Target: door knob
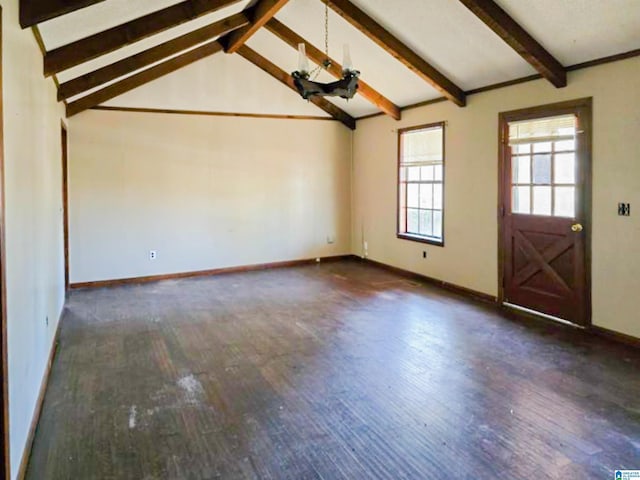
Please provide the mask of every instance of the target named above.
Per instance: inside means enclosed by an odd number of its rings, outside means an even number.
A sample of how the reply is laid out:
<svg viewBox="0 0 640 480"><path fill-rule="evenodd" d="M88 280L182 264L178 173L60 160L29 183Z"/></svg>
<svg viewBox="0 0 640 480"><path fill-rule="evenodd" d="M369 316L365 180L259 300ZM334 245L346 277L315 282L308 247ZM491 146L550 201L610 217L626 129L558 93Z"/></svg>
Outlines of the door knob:
<svg viewBox="0 0 640 480"><path fill-rule="evenodd" d="M581 224L577 223L571 226L571 230L574 232L581 232L583 231L583 227Z"/></svg>

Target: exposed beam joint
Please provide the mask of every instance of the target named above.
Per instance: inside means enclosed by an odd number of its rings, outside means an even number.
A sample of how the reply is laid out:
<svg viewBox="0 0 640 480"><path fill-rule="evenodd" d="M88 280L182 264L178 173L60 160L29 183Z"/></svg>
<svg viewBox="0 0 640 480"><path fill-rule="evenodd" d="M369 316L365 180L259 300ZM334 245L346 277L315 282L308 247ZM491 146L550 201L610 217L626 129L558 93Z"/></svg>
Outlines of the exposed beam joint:
<svg viewBox="0 0 640 480"><path fill-rule="evenodd" d="M48 76L75 66L143 39L204 15L209 14L238 2L240 0L188 0L104 31L50 51L44 57L44 74Z"/></svg>
<svg viewBox="0 0 640 480"><path fill-rule="evenodd" d="M285 25L273 17L265 26L268 30L295 49L297 49L298 44L303 43L306 45L306 52L308 57L314 62L320 65L327 59L326 54L290 29ZM400 108L369 85L363 80L359 78L359 86L357 92L386 114L397 120L401 120L401 113ZM337 78L342 78L342 74L343 67L333 59L329 58L331 64L326 70Z"/></svg>
<svg viewBox="0 0 640 480"><path fill-rule="evenodd" d="M291 89L298 94L291 75L278 67L267 59L245 45L243 45L237 51L237 53ZM322 97L313 97L308 100L313 103L349 128L355 131L356 125L356 120L344 111L329 101Z"/></svg>
<svg viewBox="0 0 640 480"><path fill-rule="evenodd" d="M555 86L560 88L567 86L567 79L566 70L558 60L554 57L506 12L492 0L460 0L460 1L530 64L545 78Z"/></svg>
<svg viewBox="0 0 640 480"><path fill-rule="evenodd" d="M439 71L383 27L363 11L348 0L321 0L327 2L332 9L382 48L393 56L450 100L460 106L466 106L466 97L464 91Z"/></svg>
<svg viewBox="0 0 640 480"><path fill-rule="evenodd" d="M225 50L228 53L234 53L258 30L263 26L286 4L288 0L261 0L250 10L249 17L252 23L246 27L231 34L226 41Z"/></svg>
<svg viewBox="0 0 640 480"><path fill-rule="evenodd" d="M72 12L92 5L105 0L20 0L20 24L22 28L27 28L37 24Z"/></svg>
<svg viewBox="0 0 640 480"><path fill-rule="evenodd" d="M89 94L79 99L68 104L66 110L67 116L69 117L91 108L156 79L223 50L222 46L219 42L214 41L197 48L133 75L95 92Z"/></svg>
<svg viewBox="0 0 640 480"><path fill-rule="evenodd" d="M246 14L240 13L219 21L137 54L126 58L62 84L58 90L58 100L68 99L103 84L141 69L145 67L234 30L250 24Z"/></svg>

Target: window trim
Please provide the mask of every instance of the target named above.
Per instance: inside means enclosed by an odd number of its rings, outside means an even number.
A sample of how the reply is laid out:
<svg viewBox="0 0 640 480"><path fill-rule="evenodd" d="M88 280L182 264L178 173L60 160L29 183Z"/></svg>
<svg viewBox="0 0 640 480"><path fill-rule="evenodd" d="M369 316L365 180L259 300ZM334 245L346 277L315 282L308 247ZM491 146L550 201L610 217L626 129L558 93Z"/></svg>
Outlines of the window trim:
<svg viewBox="0 0 640 480"><path fill-rule="evenodd" d="M446 121L440 121L431 123L408 127L397 130L397 144L396 185L396 238L406 240L427 244L440 247L445 247L445 208L446 170ZM402 146L402 135L408 132L433 128L440 127L442 131L442 150L443 154L442 163L442 236L440 240L433 237L428 237L400 231L400 211L401 207L400 200L401 179L400 175Z"/></svg>

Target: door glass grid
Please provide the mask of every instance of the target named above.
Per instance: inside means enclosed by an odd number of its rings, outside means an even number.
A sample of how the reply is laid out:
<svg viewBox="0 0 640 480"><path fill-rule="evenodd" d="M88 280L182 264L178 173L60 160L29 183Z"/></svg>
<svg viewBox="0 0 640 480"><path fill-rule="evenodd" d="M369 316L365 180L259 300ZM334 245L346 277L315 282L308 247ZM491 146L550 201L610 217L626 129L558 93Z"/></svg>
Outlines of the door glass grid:
<svg viewBox="0 0 640 480"><path fill-rule="evenodd" d="M574 218L576 214L577 151L576 130L577 124L575 115L563 116L509 123L509 139L511 151L511 190L512 194L511 213Z"/></svg>

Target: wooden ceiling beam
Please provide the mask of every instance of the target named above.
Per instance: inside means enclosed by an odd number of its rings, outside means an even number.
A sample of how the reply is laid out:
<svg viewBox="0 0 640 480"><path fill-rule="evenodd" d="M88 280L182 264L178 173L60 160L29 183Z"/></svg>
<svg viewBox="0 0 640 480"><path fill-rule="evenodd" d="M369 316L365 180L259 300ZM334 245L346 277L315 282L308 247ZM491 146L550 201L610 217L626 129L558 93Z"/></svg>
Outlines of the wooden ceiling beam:
<svg viewBox="0 0 640 480"><path fill-rule="evenodd" d="M252 7L248 16L251 20L251 24L243 29L237 31L229 36L226 41L225 48L226 53L234 53L258 30L263 26L286 4L288 0L261 0L253 7Z"/></svg>
<svg viewBox="0 0 640 480"><path fill-rule="evenodd" d="M20 7L19 18L21 27L26 28L31 27L37 24L72 12L92 5L105 0L20 0Z"/></svg>
<svg viewBox="0 0 640 480"><path fill-rule="evenodd" d="M139 73L135 74L95 92L89 94L79 99L68 104L66 110L67 116L69 117L91 108L156 79L223 50L222 44L217 41L214 41L209 43L147 69Z"/></svg>
<svg viewBox="0 0 640 480"><path fill-rule="evenodd" d="M492 0L459 0L463 4L509 45L524 59L536 69L541 75L558 88L565 87L567 83L566 68L554 57L506 12Z"/></svg>
<svg viewBox="0 0 640 480"><path fill-rule="evenodd" d="M74 42L55 49L46 54L44 60L44 74L48 76L75 66L143 39L204 15L209 14L238 2L240 0L188 0L180 3Z"/></svg>
<svg viewBox="0 0 640 480"><path fill-rule="evenodd" d="M245 14L239 13L194 31L132 56L126 58L61 84L58 90L58 100L61 101L75 96L81 93L145 67L220 36L249 24L249 19Z"/></svg>
<svg viewBox="0 0 640 480"><path fill-rule="evenodd" d="M245 45L243 45L235 52L243 57L291 89L298 94L291 75L278 67L267 59ZM347 113L329 101L322 97L312 97L308 100L323 110L352 130L356 129L356 120Z"/></svg>
<svg viewBox="0 0 640 480"><path fill-rule="evenodd" d="M326 54L293 31L281 22L273 17L265 26L268 30L295 49L303 42L306 46L306 52L308 57L318 65L322 65L327 58ZM397 120L401 120L401 112L400 108L369 85L363 80L359 78L359 84L357 92L386 114ZM329 58L331 64L326 70L337 78L342 78L343 74L343 67L333 59Z"/></svg>
<svg viewBox="0 0 640 480"><path fill-rule="evenodd" d="M332 9L386 51L426 81L448 99L460 106L466 106L466 97L464 91L439 71L402 42L349 0L321 0L327 2Z"/></svg>

